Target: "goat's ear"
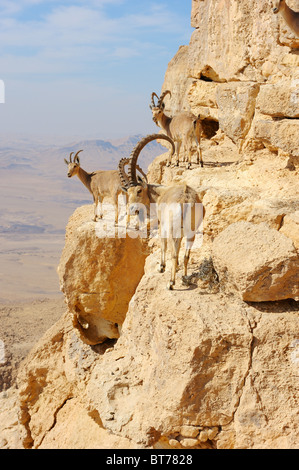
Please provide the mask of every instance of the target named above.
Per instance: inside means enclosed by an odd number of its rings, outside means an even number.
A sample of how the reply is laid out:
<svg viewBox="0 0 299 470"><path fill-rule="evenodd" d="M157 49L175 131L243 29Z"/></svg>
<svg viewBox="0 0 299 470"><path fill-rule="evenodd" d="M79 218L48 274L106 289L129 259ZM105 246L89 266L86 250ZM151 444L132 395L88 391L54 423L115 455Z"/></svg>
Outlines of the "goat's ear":
<svg viewBox="0 0 299 470"><path fill-rule="evenodd" d="M142 185L142 186L146 185L146 183L145 179L144 179L140 176L138 174L137 179L138 184Z"/></svg>
<svg viewBox="0 0 299 470"><path fill-rule="evenodd" d="M148 187L146 186L148 186L146 181L144 180L146 179L144 179L139 176L137 178L140 185L145 189Z"/></svg>
<svg viewBox="0 0 299 470"><path fill-rule="evenodd" d="M64 160L64 161L66 164L67 166L69 163L65 158Z"/></svg>
<svg viewBox="0 0 299 470"><path fill-rule="evenodd" d="M124 194L127 194L128 191L127 188L126 188L122 186L121 189Z"/></svg>
<svg viewBox="0 0 299 470"><path fill-rule="evenodd" d="M78 156L76 156L74 160L74 163L78 163L76 164L80 165L80 160Z"/></svg>

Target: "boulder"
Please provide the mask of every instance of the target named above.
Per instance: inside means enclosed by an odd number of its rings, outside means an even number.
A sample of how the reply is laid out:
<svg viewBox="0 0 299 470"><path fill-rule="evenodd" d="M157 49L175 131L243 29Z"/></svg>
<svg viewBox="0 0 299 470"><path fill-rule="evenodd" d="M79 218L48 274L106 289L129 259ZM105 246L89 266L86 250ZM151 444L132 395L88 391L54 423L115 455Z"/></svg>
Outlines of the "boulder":
<svg viewBox="0 0 299 470"><path fill-rule="evenodd" d="M238 222L232 224L218 235L213 242L213 263L223 289L227 292L238 294L244 301L258 302L265 301L273 301L291 298L299 298L299 257L291 239L271 228L266 223L254 224L247 222Z"/></svg>
<svg viewBox="0 0 299 470"><path fill-rule="evenodd" d="M216 96L217 103L219 110L219 123L220 129L236 143L244 139L250 129L252 120L255 112L255 100L259 90L259 85L253 82L243 83L234 82L232 83L218 85Z"/></svg>
<svg viewBox="0 0 299 470"><path fill-rule="evenodd" d="M58 269L61 289L64 294L69 311L72 316L74 326L83 341L89 344L97 344L106 340L119 337L119 330L124 320L128 307L129 302L144 272L144 263L148 253L148 247L145 238L131 238L127 232L123 237L118 237L118 230L114 231L113 218L106 221L92 222L92 206L84 206L77 209L70 219L66 229L66 241ZM109 224L113 232L107 235L105 227L105 223Z"/></svg>
<svg viewBox="0 0 299 470"><path fill-rule="evenodd" d="M253 132L255 139L262 142L266 146L272 150L278 151L280 149L287 153L296 157L299 157L298 137L299 131L299 119L282 119L278 121L273 120L270 118L262 118L261 116L253 122Z"/></svg>
<svg viewBox="0 0 299 470"><path fill-rule="evenodd" d="M280 117L299 118L299 78L293 78L291 79L285 77L274 84L268 84L261 86L259 95L258 96L256 104L257 109L263 114L275 117Z"/></svg>
<svg viewBox="0 0 299 470"><path fill-rule="evenodd" d="M299 211L297 211L290 214L288 214L284 217L282 227L281 226L280 232L287 236L288 237L293 240L294 245L298 251L299 249Z"/></svg>

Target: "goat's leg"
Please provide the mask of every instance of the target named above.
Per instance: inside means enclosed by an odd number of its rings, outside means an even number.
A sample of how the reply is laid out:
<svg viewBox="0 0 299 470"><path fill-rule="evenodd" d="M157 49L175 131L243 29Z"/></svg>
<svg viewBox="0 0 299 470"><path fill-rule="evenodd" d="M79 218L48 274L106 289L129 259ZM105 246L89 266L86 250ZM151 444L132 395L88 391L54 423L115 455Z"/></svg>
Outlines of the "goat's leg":
<svg viewBox="0 0 299 470"><path fill-rule="evenodd" d="M188 285L187 274L188 263L189 261L191 249L193 245L195 238L195 234L193 237L186 240L186 247L184 257L184 274L182 278L182 282L187 285Z"/></svg>
<svg viewBox="0 0 299 470"><path fill-rule="evenodd" d="M190 169L191 167L191 160L192 152L190 147L189 145L188 152L188 158L187 169Z"/></svg>
<svg viewBox="0 0 299 470"><path fill-rule="evenodd" d="M160 273L164 273L165 272L166 262L167 241L167 238L165 237L163 238L161 238L161 260L159 270Z"/></svg>
<svg viewBox="0 0 299 470"><path fill-rule="evenodd" d="M176 238L172 239L171 237L171 253L172 263L171 274L171 278L167 286L169 290L172 290L174 285L175 285L175 281L176 273L178 265L178 259L181 243L182 238Z"/></svg>
<svg viewBox="0 0 299 470"><path fill-rule="evenodd" d="M98 194L97 196L93 196L94 202L94 216L93 221L97 222L98 213L97 215L98 209L99 199Z"/></svg>
<svg viewBox="0 0 299 470"><path fill-rule="evenodd" d="M96 216L96 211L99 206L100 211L99 209L99 213L98 218L101 219L103 218L102 200L102 198L100 197L98 197L98 202L97 206L95 210L95 218Z"/></svg>
<svg viewBox="0 0 299 470"><path fill-rule="evenodd" d="M176 141L175 144L175 148L176 162L176 166L179 166L179 158L181 143L180 141Z"/></svg>
<svg viewBox="0 0 299 470"><path fill-rule="evenodd" d="M200 161L200 166L203 167L202 151L200 144L197 144L197 163L198 165Z"/></svg>
<svg viewBox="0 0 299 470"><path fill-rule="evenodd" d="M170 150L169 152L166 165L168 168L171 164L171 161L172 153Z"/></svg>
<svg viewBox="0 0 299 470"><path fill-rule="evenodd" d="M115 226L119 225L118 224L118 196L117 194L114 198L113 203L114 203L115 219Z"/></svg>

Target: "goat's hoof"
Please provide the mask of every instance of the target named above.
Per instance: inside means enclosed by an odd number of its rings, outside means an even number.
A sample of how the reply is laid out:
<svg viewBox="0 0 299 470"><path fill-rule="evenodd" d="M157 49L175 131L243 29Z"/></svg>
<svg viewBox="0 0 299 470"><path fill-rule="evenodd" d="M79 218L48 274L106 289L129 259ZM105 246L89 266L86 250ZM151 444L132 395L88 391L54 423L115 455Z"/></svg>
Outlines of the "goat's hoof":
<svg viewBox="0 0 299 470"><path fill-rule="evenodd" d="M160 265L158 269L159 274L160 273L164 273L165 271L165 266L161 265Z"/></svg>
<svg viewBox="0 0 299 470"><path fill-rule="evenodd" d="M166 164L166 167L170 167L171 165L170 161L169 163L168 161Z"/></svg>
<svg viewBox="0 0 299 470"><path fill-rule="evenodd" d="M174 282L175 281L169 281L167 285L167 289L169 290L173 290Z"/></svg>

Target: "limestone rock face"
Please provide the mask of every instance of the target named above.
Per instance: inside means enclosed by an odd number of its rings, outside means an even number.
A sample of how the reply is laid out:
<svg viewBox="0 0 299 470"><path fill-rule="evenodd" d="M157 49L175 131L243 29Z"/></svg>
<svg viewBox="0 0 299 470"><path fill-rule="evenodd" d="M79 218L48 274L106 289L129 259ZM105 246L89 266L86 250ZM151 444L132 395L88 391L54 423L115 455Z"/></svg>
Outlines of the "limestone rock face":
<svg viewBox="0 0 299 470"><path fill-rule="evenodd" d="M92 222L92 206L87 206L78 209L70 219L66 232L66 243L62 255L58 271L60 279L61 289L64 292L69 310L73 318L73 324L82 340L90 344L97 344L106 340L119 337L119 328L123 323L129 302L143 274L144 262L148 253L146 243L140 238L132 238L128 235L123 238L116 236L107 236L102 227L103 221Z"/></svg>
<svg viewBox="0 0 299 470"><path fill-rule="evenodd" d="M243 300L252 302L271 301L293 298L299 298L299 259L298 254L290 238L284 236L276 230L270 228L265 224L253 224L246 222L238 222L231 225L217 236L213 243L213 262L223 288L229 292L238 292Z"/></svg>
<svg viewBox="0 0 299 470"><path fill-rule="evenodd" d="M226 306L223 296L197 296L187 289L171 292L165 289L165 275L156 274L150 269L143 278L131 302L121 337L114 350L106 354L102 363L95 366L87 391L90 400L89 407L100 414L104 426L114 434L121 433L128 438L141 443L146 446L175 439L184 447L183 438L188 437L196 439L191 446L202 447L203 438L199 438L200 430L217 428L217 435L220 428L230 422L238 402L239 391L247 374L250 361L250 351L251 337L250 328L241 304L237 301ZM211 440L206 447L215 445ZM224 386L229 381L230 387ZM157 407L158 402L164 405Z"/></svg>
<svg viewBox="0 0 299 470"><path fill-rule="evenodd" d="M272 152L284 151L293 157L298 157L299 85L298 65L299 61L296 51L299 45L299 41L289 29L280 15L274 15L270 0L255 2L248 0L193 0L192 5L191 22L194 29L189 45L184 47L169 64L162 89L169 89L174 92L174 97L166 100L168 114L173 115L182 110L191 110L194 115L201 115L204 127L207 122L213 123L214 135L218 127L223 134L232 140L241 151L240 158L244 158L246 152L266 147ZM297 11L299 7L297 0L290 0L289 5Z"/></svg>
<svg viewBox="0 0 299 470"><path fill-rule="evenodd" d="M219 111L219 123L220 129L236 143L244 138L250 129L255 110L255 99L259 91L259 84L248 82L250 83L231 83L223 85L218 85L217 89L216 98ZM232 108L234 111L232 114Z"/></svg>
<svg viewBox="0 0 299 470"><path fill-rule="evenodd" d="M27 447L41 448L173 448L177 449L228 448L296 448L298 441L298 404L295 393L298 373L298 303L289 300L278 303L268 302L249 305L238 298L219 293L201 295L197 288L182 287L172 292L165 289L167 273L161 274L156 271L158 260L157 252L147 258L144 275L131 300L120 338L115 343L109 342L91 347L82 341L73 330L70 316L66 314L40 341L25 360L19 373L19 393L21 422L26 434L23 444ZM200 250L194 254L192 269L197 269Z"/></svg>
<svg viewBox="0 0 299 470"><path fill-rule="evenodd" d="M298 78L287 78L278 80L276 83L268 84L261 86L256 105L257 109L263 114L274 117L278 117L299 118L299 75Z"/></svg>
<svg viewBox="0 0 299 470"><path fill-rule="evenodd" d="M291 238L297 250L299 251L299 211L296 211L296 212L288 214L284 217L283 224L280 230L280 232Z"/></svg>

